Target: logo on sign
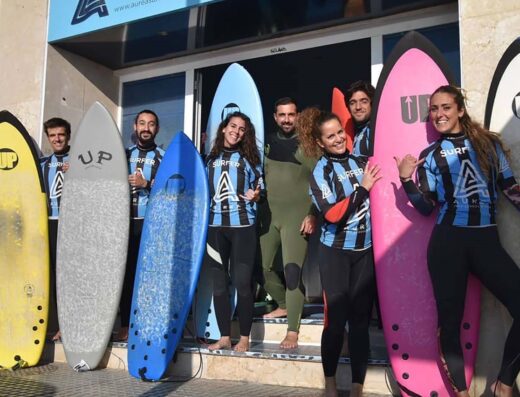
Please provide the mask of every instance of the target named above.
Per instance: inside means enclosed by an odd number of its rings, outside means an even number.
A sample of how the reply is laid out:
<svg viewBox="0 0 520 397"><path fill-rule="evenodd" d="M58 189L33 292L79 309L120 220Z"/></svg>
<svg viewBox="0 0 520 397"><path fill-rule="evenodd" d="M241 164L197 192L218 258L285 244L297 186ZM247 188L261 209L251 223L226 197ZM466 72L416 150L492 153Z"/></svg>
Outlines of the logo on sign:
<svg viewBox="0 0 520 397"><path fill-rule="evenodd" d="M100 150L97 154L97 160L95 163L91 163L95 160L90 150L88 150L87 155L89 156L85 156L82 154L78 155L78 159L85 165L89 165L89 166L85 168L89 168L93 166L97 168L101 167L95 164L103 165L103 161L109 161L113 158L111 153Z"/></svg>
<svg viewBox="0 0 520 397"><path fill-rule="evenodd" d="M520 119L520 93L518 93L513 100L512 106L513 112L513 113L516 117Z"/></svg>
<svg viewBox="0 0 520 397"><path fill-rule="evenodd" d="M429 100L430 94L420 95L404 96L400 98L401 106L401 113L403 122L409 124L413 124L419 121L421 122L425 122L428 120L429 106Z"/></svg>
<svg viewBox="0 0 520 397"><path fill-rule="evenodd" d="M19 159L17 153L11 149L6 148L2 148L1 150L0 148L0 170L10 170L14 169L17 165Z"/></svg>
<svg viewBox="0 0 520 397"><path fill-rule="evenodd" d="M98 14L101 18L109 15L105 0L79 0L78 4L71 23L73 25L78 24L84 21L94 14Z"/></svg>
<svg viewBox="0 0 520 397"><path fill-rule="evenodd" d="M228 103L223 109L221 113L221 120L224 120L227 116L229 114L236 112L240 112L240 109L238 105L234 103Z"/></svg>

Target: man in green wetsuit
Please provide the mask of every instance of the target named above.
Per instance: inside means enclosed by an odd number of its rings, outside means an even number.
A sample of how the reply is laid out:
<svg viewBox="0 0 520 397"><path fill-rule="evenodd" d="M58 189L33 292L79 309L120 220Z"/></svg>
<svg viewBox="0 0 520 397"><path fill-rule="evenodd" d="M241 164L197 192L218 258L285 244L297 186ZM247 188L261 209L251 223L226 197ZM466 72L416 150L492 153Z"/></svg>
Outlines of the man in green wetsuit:
<svg viewBox="0 0 520 397"><path fill-rule="evenodd" d="M274 107L274 119L278 127L275 132L266 136L264 169L267 194L267 201L260 210L259 220L261 229L260 241L263 271L265 282L264 288L278 304L278 308L263 317L268 318L288 317L288 332L280 346L286 350L298 347L298 335L304 300L303 288L301 282L301 271L306 253L307 243L305 237L314 231L316 219L308 192L309 178L317 160L304 157L298 147L299 143L295 125L297 115L297 103L288 97L277 100ZM281 245L285 285L274 267L275 256Z"/></svg>

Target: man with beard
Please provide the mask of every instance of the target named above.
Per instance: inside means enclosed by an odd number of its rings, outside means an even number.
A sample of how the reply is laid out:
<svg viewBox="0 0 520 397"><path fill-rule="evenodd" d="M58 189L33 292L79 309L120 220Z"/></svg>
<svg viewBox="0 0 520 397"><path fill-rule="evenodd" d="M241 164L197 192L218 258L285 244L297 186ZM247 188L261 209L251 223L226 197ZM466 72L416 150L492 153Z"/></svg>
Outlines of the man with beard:
<svg viewBox="0 0 520 397"><path fill-rule="evenodd" d="M49 317L50 321L50 326L54 327L57 323L56 290L56 285L55 281L56 273L56 253L59 210L64 177L65 172L69 169L69 152L70 148L69 143L71 136L71 127L69 122L61 118L54 117L48 120L44 123L44 130L53 153L52 155L40 158L40 165L42 170L48 205L49 249L50 254L51 284L51 300ZM59 340L61 335L58 329L53 337L54 341Z"/></svg>
<svg viewBox="0 0 520 397"><path fill-rule="evenodd" d="M371 107L373 98L375 91L374 87L370 84L364 81L355 81L349 88L345 96L345 101L349 111L353 119L355 127L355 133L352 154L358 156L362 156L367 157L371 155L372 150L370 147L370 122L372 107Z"/></svg>
<svg viewBox="0 0 520 397"><path fill-rule="evenodd" d="M274 108L274 119L278 127L274 133L266 136L265 157L265 175L267 194L267 202L262 206L259 218L261 230L260 242L265 283L264 287L279 307L263 317L268 318L288 317L288 328L286 336L279 346L284 349L292 349L298 347L298 335L304 300L304 295L301 280L301 271L306 253L307 245L305 237L313 232L316 221L308 192L309 179L316 160L304 157L299 147L298 135L294 125L298 115L296 102L292 98L285 97L276 101ZM275 256L281 245L284 276L285 284L274 268Z"/></svg>
<svg viewBox="0 0 520 397"><path fill-rule="evenodd" d="M155 144L155 138L159 130L159 119L155 112L145 109L138 113L134 122L134 129L136 141L136 145L132 146L126 150L127 157L129 164L129 175L128 179L130 186L131 200L130 217L131 215L129 242L126 269L120 305L121 328L114 340L119 341L126 341L128 337L128 330L134 282L139 249L139 245L143 226L147 203L156 173L165 151Z"/></svg>

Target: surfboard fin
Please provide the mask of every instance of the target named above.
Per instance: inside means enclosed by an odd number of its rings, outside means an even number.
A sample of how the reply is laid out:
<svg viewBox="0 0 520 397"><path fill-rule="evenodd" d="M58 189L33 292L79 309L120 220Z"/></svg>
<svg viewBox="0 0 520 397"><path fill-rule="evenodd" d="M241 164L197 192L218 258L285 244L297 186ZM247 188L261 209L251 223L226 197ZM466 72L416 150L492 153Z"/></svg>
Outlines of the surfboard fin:
<svg viewBox="0 0 520 397"><path fill-rule="evenodd" d="M89 371L90 369L89 365L83 360L82 360L77 364L73 367L73 369L74 371L79 372Z"/></svg>

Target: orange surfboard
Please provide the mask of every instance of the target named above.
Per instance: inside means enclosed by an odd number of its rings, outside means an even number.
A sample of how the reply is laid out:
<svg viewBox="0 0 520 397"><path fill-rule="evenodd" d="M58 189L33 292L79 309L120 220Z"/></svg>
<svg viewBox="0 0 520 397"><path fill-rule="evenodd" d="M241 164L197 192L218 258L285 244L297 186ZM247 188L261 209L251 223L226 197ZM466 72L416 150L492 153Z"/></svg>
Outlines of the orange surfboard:
<svg viewBox="0 0 520 397"><path fill-rule="evenodd" d="M352 119L349 111L345 103L345 98L343 92L334 86L332 96L332 102L331 111L339 117L342 125L347 133L347 147L350 153L352 151L354 135L354 123Z"/></svg>

